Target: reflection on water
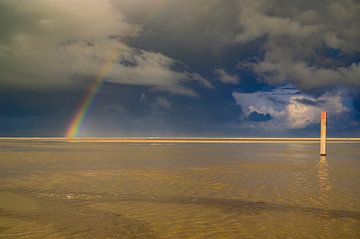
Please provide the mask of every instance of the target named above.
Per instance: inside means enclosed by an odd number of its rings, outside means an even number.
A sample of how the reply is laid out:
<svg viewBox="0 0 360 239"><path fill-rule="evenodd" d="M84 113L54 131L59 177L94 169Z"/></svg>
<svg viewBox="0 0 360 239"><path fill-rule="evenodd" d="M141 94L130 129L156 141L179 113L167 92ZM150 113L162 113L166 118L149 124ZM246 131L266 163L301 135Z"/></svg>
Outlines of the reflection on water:
<svg viewBox="0 0 360 239"><path fill-rule="evenodd" d="M330 144L329 146L335 153L319 159L314 156L318 154L318 145L313 143L233 144L146 144L130 145L123 143L63 143L0 141L0 238L360 238L359 224L360 220L360 149L359 144Z"/></svg>
<svg viewBox="0 0 360 239"><path fill-rule="evenodd" d="M330 191L331 187L329 180L329 174L328 163L326 157L327 156L320 156L319 167L318 177L319 179L319 184L321 193L325 195Z"/></svg>

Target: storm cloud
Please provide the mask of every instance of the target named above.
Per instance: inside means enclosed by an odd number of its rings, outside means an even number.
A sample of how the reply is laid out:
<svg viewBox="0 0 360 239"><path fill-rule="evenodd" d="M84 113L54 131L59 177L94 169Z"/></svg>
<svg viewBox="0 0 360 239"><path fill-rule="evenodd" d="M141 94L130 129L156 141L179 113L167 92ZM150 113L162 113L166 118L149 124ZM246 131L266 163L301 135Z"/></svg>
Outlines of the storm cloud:
<svg viewBox="0 0 360 239"><path fill-rule="evenodd" d="M360 22L360 3L352 0L339 1L335 0L305 1L261 0L257 1L241 0L222 1L218 0L204 1L124 0L86 1L5 0L0 3L1 15L0 62L2 74L1 83L39 87L43 86L71 84L75 76L95 76L99 65L105 62L118 50L119 57L134 54L135 59L137 50L129 45L141 46L143 64L136 69L115 64L110 79L114 82L130 84L153 85L174 91L185 92L178 81L185 80L206 80L187 72L174 70L177 60L188 60L189 56L183 56L186 52L196 59L209 56L226 57L228 48L241 47L261 39L261 55L255 55L251 62L242 58L241 54L234 60L233 65L237 64L239 68L248 67L263 80L271 84L291 83L306 91L315 90L324 86L328 88L338 86L359 87L360 66L357 60L351 58L360 51L360 31L357 23ZM327 54L328 49L338 49L338 56ZM215 74L220 74L227 79L222 71L215 69ZM129 81L129 73L134 76ZM237 82L234 77L231 82Z"/></svg>
<svg viewBox="0 0 360 239"><path fill-rule="evenodd" d="M360 49L360 32L358 24L360 20L360 5L359 1L347 0L341 1L335 0L303 1L263 0L256 1L246 0L238 0L222 1L218 0L182 1L169 1L153 0L145 1L117 1L117 6L122 9L126 19L143 26L136 44L155 49L181 59L195 58L209 61L208 56L220 59L217 64L222 64L221 59L229 55L234 58L227 50L247 46L252 42L260 42L260 53L255 51L252 60L239 54L233 63L235 66L237 59L239 68L248 67L262 79L271 84L291 83L306 91L315 90L324 86L328 88L335 87L339 85L347 87L359 87L359 65L357 55ZM331 53L331 49L336 49L338 53ZM243 49L243 55L247 55L247 51Z"/></svg>
<svg viewBox="0 0 360 239"><path fill-rule="evenodd" d="M333 117L334 122L348 120L355 128L359 128L360 62L360 2L356 0L287 1L283 0L180 0L92 0L2 0L0 5L0 92L7 92L0 96L0 102L6 102L6 110L0 111L0 117L6 118L4 125L11 121L28 124L19 111L24 111L33 118L38 116L35 102L47 101L50 91L54 105L65 102L62 108L63 121L61 125L66 125L90 83L101 78L105 86L100 91L98 104L94 104L92 119L108 117L115 126L121 117L126 120L127 129L133 128L134 132L145 131L150 127L141 127L142 120L163 124L150 132L160 133L163 128L170 132L190 134L203 127L202 133L212 132L220 134L243 133L248 129L268 128L276 132L279 125L285 125L287 129L308 129L318 122L318 114L326 109ZM49 105L38 105L49 108L47 118L57 117ZM18 99L22 92L26 92L27 100L22 101ZM61 100L64 95L71 99L76 99L76 103ZM120 127L119 131L124 132L124 126Z"/></svg>
<svg viewBox="0 0 360 239"><path fill-rule="evenodd" d="M2 74L0 82L2 86L10 86L30 88L35 89L60 87L80 87L82 82L77 79L84 79L93 80L97 75L105 74L101 72L103 66L111 65L111 69L103 76L106 80L114 83L152 86L159 89L181 94L195 96L194 91L182 85L183 80L198 81L207 87L211 87L210 83L199 75L182 70L175 70L178 61L160 53L134 48L125 43L127 39L135 37L141 26L134 24L127 23L122 14L110 1L66 1L53 0L49 1L39 0L26 1L22 0L5 0L0 3L0 8L2 13L0 47L0 70ZM131 59L135 64L131 66L118 63L124 59Z"/></svg>

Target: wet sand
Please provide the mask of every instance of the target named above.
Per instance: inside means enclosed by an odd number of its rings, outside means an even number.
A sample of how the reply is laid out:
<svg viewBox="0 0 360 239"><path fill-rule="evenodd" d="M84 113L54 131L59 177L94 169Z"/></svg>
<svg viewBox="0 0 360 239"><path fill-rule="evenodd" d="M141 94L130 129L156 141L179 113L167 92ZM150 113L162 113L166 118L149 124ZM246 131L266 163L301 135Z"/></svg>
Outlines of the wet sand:
<svg viewBox="0 0 360 239"><path fill-rule="evenodd" d="M174 140L145 139L91 139L72 141L68 139L8 139L0 139L0 238L360 238L360 141L330 140L327 158L318 156L319 145L316 140L250 140L224 142L199 140L195 142Z"/></svg>

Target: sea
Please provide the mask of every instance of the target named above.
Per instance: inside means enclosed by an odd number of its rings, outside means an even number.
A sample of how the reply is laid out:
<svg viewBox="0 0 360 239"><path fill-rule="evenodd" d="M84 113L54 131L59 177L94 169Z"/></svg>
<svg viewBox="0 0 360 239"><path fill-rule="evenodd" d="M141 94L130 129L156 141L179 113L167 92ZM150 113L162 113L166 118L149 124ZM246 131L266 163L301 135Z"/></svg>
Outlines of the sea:
<svg viewBox="0 0 360 239"><path fill-rule="evenodd" d="M319 157L319 143L315 141L287 141L201 142L144 141L138 142L90 140L86 141L13 139L1 139L0 144L0 239L19 238L168 238L356 238L360 238L360 141L336 141L328 143L327 156Z"/></svg>

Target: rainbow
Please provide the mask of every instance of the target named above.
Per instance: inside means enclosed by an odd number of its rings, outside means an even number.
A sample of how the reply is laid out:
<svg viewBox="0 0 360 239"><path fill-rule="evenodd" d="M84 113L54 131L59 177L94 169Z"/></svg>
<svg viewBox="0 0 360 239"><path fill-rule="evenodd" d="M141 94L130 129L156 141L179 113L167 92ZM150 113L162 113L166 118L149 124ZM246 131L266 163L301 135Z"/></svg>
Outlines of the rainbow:
<svg viewBox="0 0 360 239"><path fill-rule="evenodd" d="M87 90L82 101L81 102L79 107L71 121L70 125L66 132L65 137L70 138L75 138L80 130L84 120L86 117L96 96L100 89L104 78L109 74L115 64L116 64L119 57L121 44L115 48L117 49L112 55L101 67L97 73L94 81Z"/></svg>

